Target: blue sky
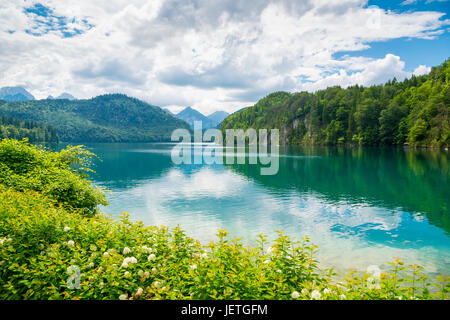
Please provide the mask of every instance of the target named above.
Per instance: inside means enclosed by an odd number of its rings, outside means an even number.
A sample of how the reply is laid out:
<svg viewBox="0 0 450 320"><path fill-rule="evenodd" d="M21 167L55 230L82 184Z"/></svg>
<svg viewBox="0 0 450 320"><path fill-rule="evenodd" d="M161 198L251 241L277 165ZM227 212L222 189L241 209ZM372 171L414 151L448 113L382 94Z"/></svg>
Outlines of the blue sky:
<svg viewBox="0 0 450 320"><path fill-rule="evenodd" d="M406 68L411 71L418 66L422 64L429 66L437 66L450 57L450 36L448 27L446 32L432 40L427 39L407 38L401 38L389 41L375 42L370 43L371 48L366 50L360 51L354 53L344 52L340 52L337 57L347 54L352 55L360 55L375 58L381 58L388 52L401 57L406 63ZM381 8L391 10L398 12L417 11L435 11L445 13L444 19L449 19L450 1L437 1L427 2L427 0L418 0L408 5L407 4L401 5L406 1L378 0L376 1L369 1L367 5L375 5Z"/></svg>
<svg viewBox="0 0 450 320"><path fill-rule="evenodd" d="M40 1L32 0L1 0L0 6L0 86L23 86L39 99L68 92L79 98L88 98L101 94L115 92L125 93L175 112L188 105L206 114L219 110L231 112L252 104L273 91L313 91L336 85L344 87L355 84L370 85L382 83L394 77L400 79L429 72L432 66L439 65L449 57L450 1L438 0L371 1L361 0L119 0L80 0L72 2L53 0Z"/></svg>

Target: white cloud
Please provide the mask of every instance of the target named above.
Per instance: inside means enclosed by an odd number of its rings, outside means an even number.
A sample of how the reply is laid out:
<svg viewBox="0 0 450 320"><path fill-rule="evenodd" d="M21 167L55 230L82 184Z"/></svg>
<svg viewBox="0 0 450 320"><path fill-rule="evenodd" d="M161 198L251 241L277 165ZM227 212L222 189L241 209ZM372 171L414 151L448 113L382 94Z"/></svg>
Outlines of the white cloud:
<svg viewBox="0 0 450 320"><path fill-rule="evenodd" d="M72 3L50 0L44 3L56 17L66 17L70 24L70 30L81 30L79 35L63 38L61 33L41 25L41 37L26 33L37 21L23 10L40 2L36 1L19 2L7 0L0 3L0 86L23 85L39 98L67 91L82 99L108 92L123 92L146 100L156 105L178 107L190 105L206 114L219 109L233 111L253 103L267 93L277 90L314 90L331 85L369 84L382 82L395 76L399 79L409 75L400 57L388 54L382 59L343 56L337 60L333 55L342 51L356 51L368 48L370 42L391 40L404 37L429 39L438 36L449 23L440 12L411 12L397 13L367 6L365 0L272 1L268 0L246 1L217 1L201 0L179 1L147 1L143 0L123 1L94 1L82 0ZM425 71L424 66L415 70L414 74Z"/></svg>
<svg viewBox="0 0 450 320"><path fill-rule="evenodd" d="M303 90L313 91L327 87L339 85L343 87L347 87L351 85L357 84L366 86L374 84L378 84L386 82L394 77L398 80L404 79L412 76L413 74L417 76L425 74L429 72L431 68L423 65L419 66L412 72L405 71L405 63L397 56L388 53L383 59L364 59L346 60L340 67L339 71L328 76L324 76L318 79L314 82L304 84L301 88Z"/></svg>
<svg viewBox="0 0 450 320"><path fill-rule="evenodd" d="M416 76L425 75L423 74L428 74L431 70L431 68L424 65L419 65L413 72L414 75Z"/></svg>

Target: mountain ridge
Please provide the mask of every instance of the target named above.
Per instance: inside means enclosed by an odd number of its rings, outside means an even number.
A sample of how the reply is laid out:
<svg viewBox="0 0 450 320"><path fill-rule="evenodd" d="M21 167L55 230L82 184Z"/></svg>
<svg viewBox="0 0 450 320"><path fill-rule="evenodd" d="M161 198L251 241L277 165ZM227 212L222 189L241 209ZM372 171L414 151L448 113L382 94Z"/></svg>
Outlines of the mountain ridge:
<svg viewBox="0 0 450 320"><path fill-rule="evenodd" d="M194 122L197 121L201 121L202 123L202 129L206 129L214 127L213 123L209 118L198 111L188 106L178 113L174 115L177 118L182 120L186 122L190 125L191 128L194 128Z"/></svg>
<svg viewBox="0 0 450 320"><path fill-rule="evenodd" d="M23 120L36 121L52 126L56 129L61 141L68 142L145 142L170 141L172 131L178 128L189 129L189 125L183 121L175 118L159 107L151 105L138 99L121 94L107 94L88 99L72 100L38 100L15 102L5 102L0 105L0 115L3 115Z"/></svg>
<svg viewBox="0 0 450 320"><path fill-rule="evenodd" d="M8 87L4 87L0 88L0 99L6 101L20 101L35 100L35 97L25 89L23 87L19 86L6 86Z"/></svg>

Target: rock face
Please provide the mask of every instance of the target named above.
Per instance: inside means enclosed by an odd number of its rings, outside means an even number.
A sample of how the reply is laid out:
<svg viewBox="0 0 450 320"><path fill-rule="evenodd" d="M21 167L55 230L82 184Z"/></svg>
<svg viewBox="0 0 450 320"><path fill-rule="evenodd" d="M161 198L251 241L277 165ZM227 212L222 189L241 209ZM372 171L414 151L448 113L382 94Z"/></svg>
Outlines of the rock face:
<svg viewBox="0 0 450 320"><path fill-rule="evenodd" d="M6 101L20 101L35 100L34 96L22 87L18 86L14 87L4 87L0 89L0 99Z"/></svg>

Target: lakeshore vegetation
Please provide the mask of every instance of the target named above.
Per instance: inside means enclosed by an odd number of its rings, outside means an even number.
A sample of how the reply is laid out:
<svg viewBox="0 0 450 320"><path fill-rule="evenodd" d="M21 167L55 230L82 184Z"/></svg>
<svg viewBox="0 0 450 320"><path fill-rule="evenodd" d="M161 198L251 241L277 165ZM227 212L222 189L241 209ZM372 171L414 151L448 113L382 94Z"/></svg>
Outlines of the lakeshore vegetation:
<svg viewBox="0 0 450 320"><path fill-rule="evenodd" d="M56 131L53 127L42 124L35 121L22 120L5 116L0 116L0 139L7 138L11 138L19 140L26 138L32 143L58 143L59 139L58 135Z"/></svg>
<svg viewBox="0 0 450 320"><path fill-rule="evenodd" d="M147 226L140 222L132 222L125 212L116 220L99 212L98 205L107 203L102 189L92 186L88 179L90 161L94 155L79 146L67 148L58 152L51 152L23 141L4 139L0 142L0 299L256 299L398 299L449 299L450 278L445 274L429 280L419 265L408 265L397 257L390 264L390 269L382 270L373 267L365 271L349 270L347 275L337 275L331 270L321 270L315 256L318 248L306 237L297 241L280 232L278 238L270 243L263 234L258 237L259 245L252 247L244 245L239 239L230 237L225 230L218 230L217 241L205 245L187 236L181 228Z"/></svg>

